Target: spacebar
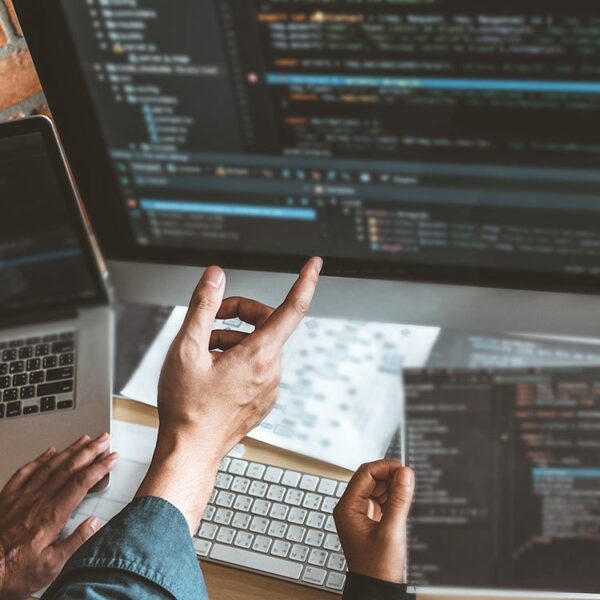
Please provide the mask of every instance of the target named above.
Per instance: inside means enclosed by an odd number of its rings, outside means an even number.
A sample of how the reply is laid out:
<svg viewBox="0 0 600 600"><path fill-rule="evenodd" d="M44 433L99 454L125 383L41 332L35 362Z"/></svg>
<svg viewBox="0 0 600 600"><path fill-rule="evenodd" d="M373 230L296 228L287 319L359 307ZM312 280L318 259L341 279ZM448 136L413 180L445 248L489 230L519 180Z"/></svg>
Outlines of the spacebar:
<svg viewBox="0 0 600 600"><path fill-rule="evenodd" d="M288 578L299 579L302 569L302 565L266 555L248 551L234 547L215 543L210 553L210 558L250 569Z"/></svg>

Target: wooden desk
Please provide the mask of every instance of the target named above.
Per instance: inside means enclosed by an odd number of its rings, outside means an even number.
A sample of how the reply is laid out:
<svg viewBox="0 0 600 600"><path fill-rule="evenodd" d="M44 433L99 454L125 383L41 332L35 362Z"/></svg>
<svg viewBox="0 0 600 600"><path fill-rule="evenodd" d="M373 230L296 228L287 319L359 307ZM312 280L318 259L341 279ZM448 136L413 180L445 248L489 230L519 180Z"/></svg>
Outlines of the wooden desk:
<svg viewBox="0 0 600 600"><path fill-rule="evenodd" d="M211 600L296 600L335 600L338 596L306 587L235 569L203 562L202 567ZM245 458L293 469L310 472L329 477L349 479L350 472L317 461L279 450L247 438L244 442L246 449ZM154 408L130 401L115 399L114 406L114 419L154 427L158 426L157 412ZM442 597L426 596L419 596L419 600L465 600L465 595L447 596ZM470 596L469 600L498 600L498 596L489 599L482 596ZM552 600L537 596L535 600ZM514 595L511 600L515 600Z"/></svg>

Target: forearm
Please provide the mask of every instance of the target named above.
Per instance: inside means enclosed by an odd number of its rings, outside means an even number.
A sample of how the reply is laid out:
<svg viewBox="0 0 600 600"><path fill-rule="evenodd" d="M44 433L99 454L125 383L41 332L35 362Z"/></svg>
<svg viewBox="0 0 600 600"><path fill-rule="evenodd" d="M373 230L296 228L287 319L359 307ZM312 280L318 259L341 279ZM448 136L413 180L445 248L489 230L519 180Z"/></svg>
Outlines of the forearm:
<svg viewBox="0 0 600 600"><path fill-rule="evenodd" d="M416 596L407 592L407 586L402 584L397 584L357 574L348 573L346 585L344 591L343 600L412 600Z"/></svg>
<svg viewBox="0 0 600 600"><path fill-rule="evenodd" d="M149 470L135 497L151 496L161 498L169 502L179 509L187 521L191 532L194 533L199 524L203 512L210 498L223 451L210 446L206 436L197 430L185 430L181 428L176 430L160 430L158 440Z"/></svg>

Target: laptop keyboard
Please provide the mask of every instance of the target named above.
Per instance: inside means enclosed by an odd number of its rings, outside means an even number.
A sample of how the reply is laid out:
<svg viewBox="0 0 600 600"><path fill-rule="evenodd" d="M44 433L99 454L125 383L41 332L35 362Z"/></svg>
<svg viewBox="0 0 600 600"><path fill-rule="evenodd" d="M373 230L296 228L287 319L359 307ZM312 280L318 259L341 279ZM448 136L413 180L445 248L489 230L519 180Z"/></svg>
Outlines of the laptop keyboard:
<svg viewBox="0 0 600 600"><path fill-rule="evenodd" d="M0 340L0 419L9 419L75 408L76 334L72 330L48 335L23 339Z"/></svg>

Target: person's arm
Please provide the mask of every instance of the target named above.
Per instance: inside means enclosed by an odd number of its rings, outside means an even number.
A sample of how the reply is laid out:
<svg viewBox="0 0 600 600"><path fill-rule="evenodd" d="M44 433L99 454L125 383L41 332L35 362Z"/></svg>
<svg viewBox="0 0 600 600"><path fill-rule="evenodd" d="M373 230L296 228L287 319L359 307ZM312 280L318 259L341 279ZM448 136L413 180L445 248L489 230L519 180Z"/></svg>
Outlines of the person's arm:
<svg viewBox="0 0 600 600"><path fill-rule="evenodd" d="M44 598L172 598L206 598L206 592L189 533L195 533L213 489L220 461L272 408L277 396L282 348L309 308L323 261L313 258L303 269L284 303L275 310L252 300L233 298L223 301L226 276L217 266L207 269L194 293L182 328L169 350L160 378L158 404L160 424L157 444L149 470L133 502L75 554ZM235 317L257 326L252 334L227 331L212 331L214 320Z"/></svg>
<svg viewBox="0 0 600 600"><path fill-rule="evenodd" d="M4 600L19 600L27 597L50 583L63 567L67 560L101 525L96 517L87 518L67 539L59 539L59 535L72 513L90 490L100 482L114 467L118 458L115 453L108 454L109 440L107 433L94 440L85 435L60 453L51 448L31 462L19 469L0 492L0 597Z"/></svg>
<svg viewBox="0 0 600 600"><path fill-rule="evenodd" d="M348 567L347 579L342 600L404 600L412 597L407 592L405 575L406 559L406 523L414 491L414 474L410 469L402 467L399 461L384 460L361 466L353 477L334 511L335 522Z"/></svg>

